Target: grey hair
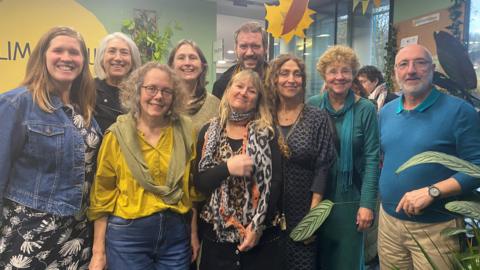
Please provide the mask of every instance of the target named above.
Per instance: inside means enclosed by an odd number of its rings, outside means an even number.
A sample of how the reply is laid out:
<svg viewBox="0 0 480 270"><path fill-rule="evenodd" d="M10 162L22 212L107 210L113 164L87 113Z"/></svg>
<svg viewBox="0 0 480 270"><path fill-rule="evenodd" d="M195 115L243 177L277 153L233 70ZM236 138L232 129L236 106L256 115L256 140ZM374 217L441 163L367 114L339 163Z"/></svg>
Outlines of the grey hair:
<svg viewBox="0 0 480 270"><path fill-rule="evenodd" d="M173 93L173 99L172 104L169 110L170 110L169 116L171 120L176 120L180 114L185 113L186 99L185 90L180 80L172 69L167 65L152 61L151 61L133 71L126 81L120 84L120 100L123 108L127 111L132 113L138 119L141 107L140 103L141 87L144 83L145 76L150 71L154 69L160 70L166 73L171 81Z"/></svg>
<svg viewBox="0 0 480 270"><path fill-rule="evenodd" d="M234 36L235 46L239 45L238 44L238 37L239 33L243 32L244 33L260 33L262 37L262 41L263 49L266 50L268 45L268 35L264 28L257 22L253 21L251 21L243 24L234 32Z"/></svg>
<svg viewBox="0 0 480 270"><path fill-rule="evenodd" d="M139 50L137 46L132 39L123 33L119 32L115 32L106 36L101 40L94 62L94 70L97 78L102 79L100 80L106 79L107 75L103 66L103 60L105 53L107 47L109 42L114 39L119 39L125 41L129 47L132 61L132 66L129 74L134 70L140 67L142 63L141 64L141 59Z"/></svg>

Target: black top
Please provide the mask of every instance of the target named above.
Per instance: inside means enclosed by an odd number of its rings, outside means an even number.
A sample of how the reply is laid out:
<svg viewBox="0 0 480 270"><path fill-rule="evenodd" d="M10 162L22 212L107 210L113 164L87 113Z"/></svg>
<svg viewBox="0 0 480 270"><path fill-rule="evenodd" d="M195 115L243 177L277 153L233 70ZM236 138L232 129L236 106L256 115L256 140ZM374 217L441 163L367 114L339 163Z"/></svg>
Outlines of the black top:
<svg viewBox="0 0 480 270"><path fill-rule="evenodd" d="M386 98L385 97L385 101L384 105L393 100L399 97L399 96L393 93L388 92Z"/></svg>
<svg viewBox="0 0 480 270"><path fill-rule="evenodd" d="M119 97L120 89L114 86L107 84L105 80L101 80L96 77L95 82L97 91L95 111L95 118L104 134L107 128L116 121L116 118L124 112L121 106Z"/></svg>
<svg viewBox="0 0 480 270"><path fill-rule="evenodd" d="M229 82L234 74L236 73L236 70L241 70L239 64L236 64L231 67L224 72L218 80L214 83L213 87L212 94L221 100ZM263 67L263 73L259 73L262 81L264 79L263 75L264 76L268 67L268 63L264 62Z"/></svg>
<svg viewBox="0 0 480 270"><path fill-rule="evenodd" d="M217 188L218 188L225 179L230 176L226 162L222 162L214 167L208 169L203 172L198 172L198 165L200 161L203 147L205 142L204 137L209 126L209 122L199 131L197 142L197 155L194 168L194 179L193 184L197 190L208 196ZM272 176L269 201L267 213L265 221L268 222L272 220L279 209L280 197L282 189L282 164L281 155L277 141L277 136L268 143L270 144L272 159ZM228 141L232 150L235 151L242 147L242 139L237 140L228 138Z"/></svg>
<svg viewBox="0 0 480 270"><path fill-rule="evenodd" d="M225 71L218 80L214 83L213 87L212 94L221 100L223 95L230 80L233 74L238 67L238 63L237 65L234 65Z"/></svg>

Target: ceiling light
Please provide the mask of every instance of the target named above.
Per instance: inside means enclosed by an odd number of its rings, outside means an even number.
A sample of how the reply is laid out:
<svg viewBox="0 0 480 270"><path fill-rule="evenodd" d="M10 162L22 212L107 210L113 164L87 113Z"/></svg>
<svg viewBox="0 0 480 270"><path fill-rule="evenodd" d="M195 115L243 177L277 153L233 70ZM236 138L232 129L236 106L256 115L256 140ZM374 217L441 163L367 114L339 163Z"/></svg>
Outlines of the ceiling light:
<svg viewBox="0 0 480 270"><path fill-rule="evenodd" d="M226 64L226 61L224 60L220 60L216 62L219 64Z"/></svg>
<svg viewBox="0 0 480 270"><path fill-rule="evenodd" d="M330 34L320 34L315 37L317 37L321 38L326 37L330 37Z"/></svg>
<svg viewBox="0 0 480 270"><path fill-rule="evenodd" d="M227 54L234 54L234 51L232 50L227 50Z"/></svg>

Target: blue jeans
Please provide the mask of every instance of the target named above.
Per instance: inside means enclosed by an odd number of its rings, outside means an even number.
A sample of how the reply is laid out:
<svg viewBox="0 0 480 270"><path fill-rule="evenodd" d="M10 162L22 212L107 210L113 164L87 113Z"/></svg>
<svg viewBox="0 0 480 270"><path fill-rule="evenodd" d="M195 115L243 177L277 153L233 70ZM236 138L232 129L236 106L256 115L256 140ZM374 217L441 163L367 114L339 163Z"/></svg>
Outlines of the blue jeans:
<svg viewBox="0 0 480 270"><path fill-rule="evenodd" d="M110 216L108 222L106 234L106 250L108 269L115 270L141 270L181 270L188 269L190 262L191 255L190 240L190 226L186 215L177 214L170 211L162 211L146 217L135 219L125 219L115 216Z"/></svg>

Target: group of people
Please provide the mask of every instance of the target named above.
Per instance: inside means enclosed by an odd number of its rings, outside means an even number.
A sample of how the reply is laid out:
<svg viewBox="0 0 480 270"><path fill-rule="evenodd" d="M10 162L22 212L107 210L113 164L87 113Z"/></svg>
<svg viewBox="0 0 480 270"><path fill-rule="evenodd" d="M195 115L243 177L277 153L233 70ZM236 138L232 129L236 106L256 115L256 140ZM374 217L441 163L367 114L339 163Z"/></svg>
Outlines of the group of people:
<svg viewBox="0 0 480 270"><path fill-rule="evenodd" d="M440 238L442 228L456 225L457 219L442 208L453 196L468 193L478 186L476 179L434 164L417 166L397 175L394 171L413 155L429 150L441 151L480 165L480 122L474 109L465 102L438 91L432 84L434 65L429 51L420 45L411 45L400 50L395 59L395 74L402 91L400 99L388 92L380 72L371 66L361 68L355 52L349 47L339 45L328 48L317 62L317 70L325 82L325 92L305 100L306 70L302 59L286 54L266 62L267 34L259 24L250 22L241 26L234 34L238 63L226 71L215 83L211 95L206 89L208 64L202 50L191 40L182 40L171 50L167 65L151 62L142 65L138 48L130 38L121 33L110 34L101 41L94 65L96 79L90 74L85 43L79 32L67 27L54 27L41 37L27 62L26 75L20 87L0 95L1 142L0 147L0 266L4 269L219 269L364 269L364 232L379 218L378 248L381 269L428 269L427 261L410 235L415 236L440 269L449 269L448 260L442 257L458 248L458 241ZM325 199L335 202L332 212L316 234L305 242L294 242L288 235L308 212ZM352 90L355 79L368 94L363 97ZM378 186L381 206L377 214Z"/></svg>

